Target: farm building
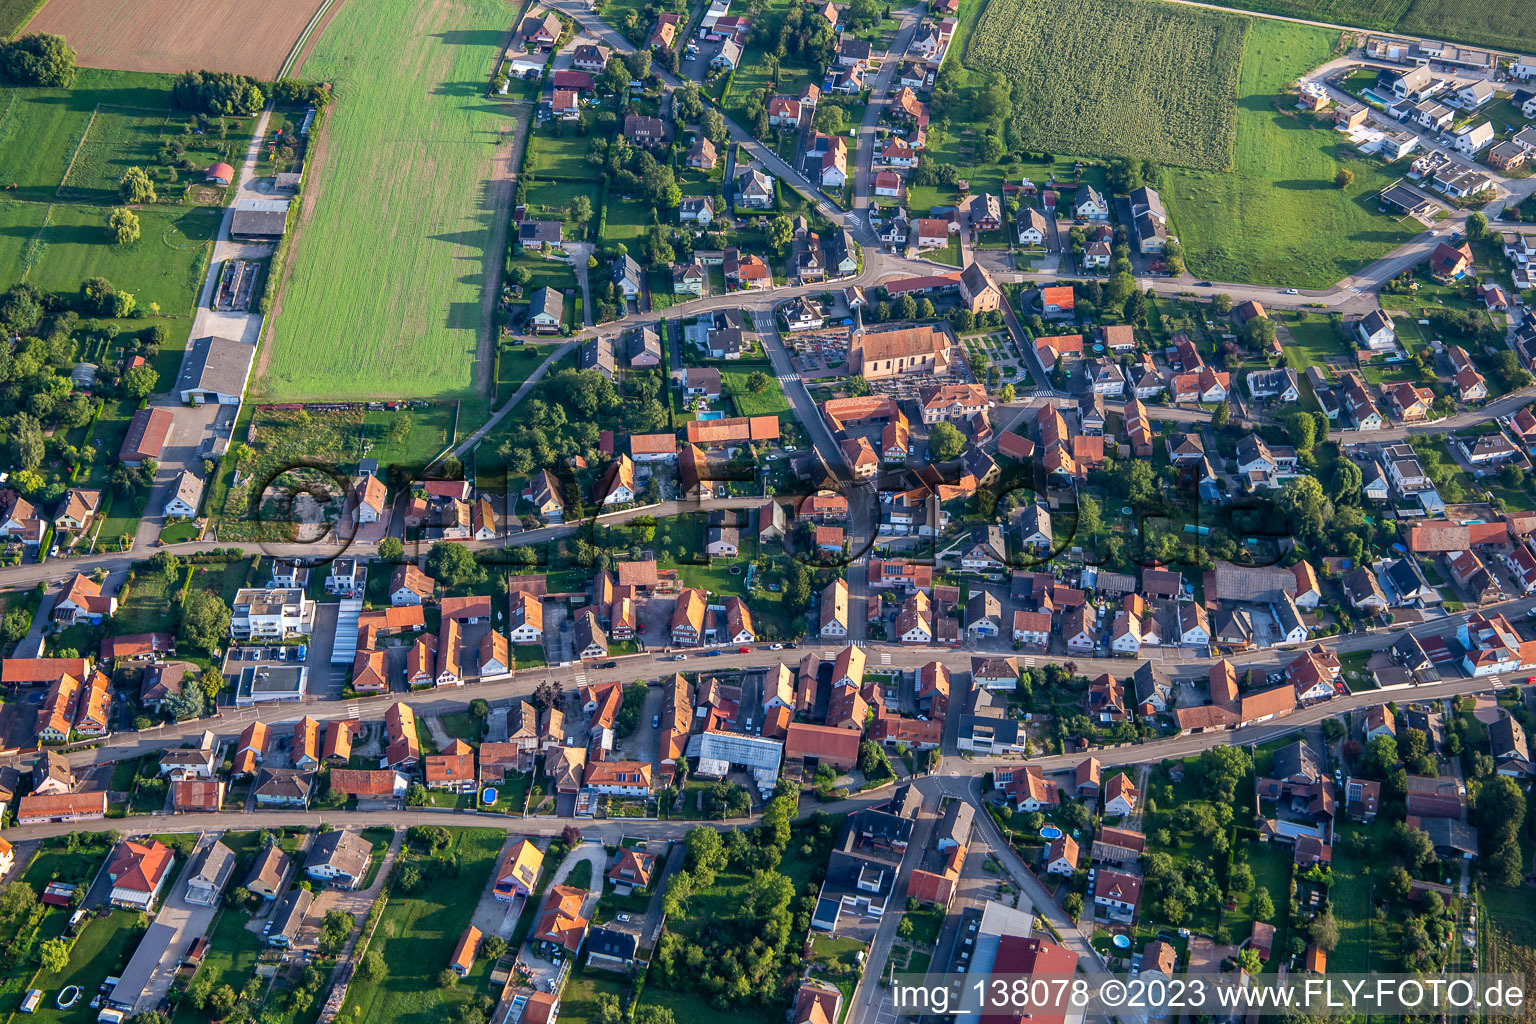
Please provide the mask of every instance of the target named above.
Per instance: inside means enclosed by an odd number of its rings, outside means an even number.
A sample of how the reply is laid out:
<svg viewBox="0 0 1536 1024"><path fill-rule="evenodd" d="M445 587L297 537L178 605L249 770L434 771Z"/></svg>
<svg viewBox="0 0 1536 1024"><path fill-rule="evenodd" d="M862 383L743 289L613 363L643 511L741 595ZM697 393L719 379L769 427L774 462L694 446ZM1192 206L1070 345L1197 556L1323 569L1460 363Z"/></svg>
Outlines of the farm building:
<svg viewBox="0 0 1536 1024"><path fill-rule="evenodd" d="M128 466L139 466L147 459L158 460L161 456L174 418L171 410L161 407L138 409L131 421L119 454L119 461Z"/></svg>
<svg viewBox="0 0 1536 1024"><path fill-rule="evenodd" d="M236 405L240 403L251 368L255 350L253 346L242 341L209 336L195 340L183 365L177 388L182 400L189 404L211 403Z"/></svg>
<svg viewBox="0 0 1536 1024"><path fill-rule="evenodd" d="M244 240L265 241L274 241L281 238L285 232L286 220L289 204L288 200L241 200L237 202L230 229L231 237Z"/></svg>
<svg viewBox="0 0 1536 1024"><path fill-rule="evenodd" d="M234 170L230 164L223 162L216 162L207 170L205 177L205 182L210 184L229 185L234 178Z"/></svg>

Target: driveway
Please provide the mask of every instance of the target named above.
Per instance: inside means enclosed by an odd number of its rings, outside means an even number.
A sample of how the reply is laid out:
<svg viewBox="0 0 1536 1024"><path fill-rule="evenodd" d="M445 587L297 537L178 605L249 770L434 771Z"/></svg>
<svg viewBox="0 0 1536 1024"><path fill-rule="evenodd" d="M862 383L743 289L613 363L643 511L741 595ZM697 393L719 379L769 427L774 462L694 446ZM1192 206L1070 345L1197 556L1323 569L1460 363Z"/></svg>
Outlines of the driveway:
<svg viewBox="0 0 1536 1024"><path fill-rule="evenodd" d="M472 925L488 936L494 934L509 941L526 901L521 896L508 903L496 898L493 892L495 880L492 876L481 896L472 917ZM498 867L511 848L524 839L523 835L509 833L496 860Z"/></svg>
<svg viewBox="0 0 1536 1024"><path fill-rule="evenodd" d="M190 874L185 866L179 866L182 876L155 919L155 924L171 927L173 933L134 1008L141 1012L156 1008L165 997L175 976L177 967L193 940L208 934L218 908L189 903L185 898ZM213 836L203 835L195 846L191 859L195 862L215 840Z"/></svg>
<svg viewBox="0 0 1536 1024"><path fill-rule="evenodd" d="M550 884L551 887L563 884L577 865L584 861L592 863L593 891L601 891L601 882L606 870L607 854L602 844L594 840L584 842L568 854L560 866Z"/></svg>

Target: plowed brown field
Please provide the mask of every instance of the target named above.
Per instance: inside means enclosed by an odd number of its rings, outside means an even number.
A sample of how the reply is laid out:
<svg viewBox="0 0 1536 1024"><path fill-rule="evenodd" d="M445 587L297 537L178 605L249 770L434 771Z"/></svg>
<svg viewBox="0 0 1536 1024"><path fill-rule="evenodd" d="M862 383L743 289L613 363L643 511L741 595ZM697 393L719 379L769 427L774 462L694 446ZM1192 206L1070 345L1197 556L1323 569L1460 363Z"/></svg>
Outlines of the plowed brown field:
<svg viewBox="0 0 1536 1024"><path fill-rule="evenodd" d="M273 79L322 0L149 0L51 0L23 31L62 34L77 52L78 62L84 66L136 71L177 73L194 68L239 73L266 79Z"/></svg>

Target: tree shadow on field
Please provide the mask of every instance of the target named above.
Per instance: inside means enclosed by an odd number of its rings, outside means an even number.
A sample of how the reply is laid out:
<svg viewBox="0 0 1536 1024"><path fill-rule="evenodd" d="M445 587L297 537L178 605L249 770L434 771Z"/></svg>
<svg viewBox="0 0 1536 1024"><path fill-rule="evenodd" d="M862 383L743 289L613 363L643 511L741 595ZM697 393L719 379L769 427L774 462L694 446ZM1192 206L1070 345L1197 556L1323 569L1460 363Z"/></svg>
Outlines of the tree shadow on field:
<svg viewBox="0 0 1536 1024"><path fill-rule="evenodd" d="M440 96L467 96L471 97L483 95L487 88L487 82L476 80L475 81L453 82L445 82L441 83L433 89L433 95Z"/></svg>
<svg viewBox="0 0 1536 1024"><path fill-rule="evenodd" d="M499 46L506 35L505 30L478 29L474 30L452 30L434 34L434 38L438 39L448 45L479 46Z"/></svg>
<svg viewBox="0 0 1536 1024"><path fill-rule="evenodd" d="M1274 188L1296 191L1336 190L1336 187L1332 181L1326 181L1319 179L1285 179L1272 182Z"/></svg>

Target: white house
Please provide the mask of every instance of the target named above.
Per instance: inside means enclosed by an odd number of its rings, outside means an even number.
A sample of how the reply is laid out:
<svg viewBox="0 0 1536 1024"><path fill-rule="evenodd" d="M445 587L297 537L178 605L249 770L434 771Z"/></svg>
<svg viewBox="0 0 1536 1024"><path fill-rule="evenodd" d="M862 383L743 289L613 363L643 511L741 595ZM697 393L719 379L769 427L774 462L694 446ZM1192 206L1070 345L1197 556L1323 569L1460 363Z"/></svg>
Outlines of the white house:
<svg viewBox="0 0 1536 1024"><path fill-rule="evenodd" d="M1474 126L1460 130L1455 137L1454 147L1458 152L1469 155L1475 154L1490 145L1495 140L1495 133L1491 122L1484 121Z"/></svg>
<svg viewBox="0 0 1536 1024"><path fill-rule="evenodd" d="M1084 188L1082 197L1075 206L1075 212L1078 217L1093 222L1104 222L1108 220L1109 214L1109 206L1104 197L1090 185Z"/></svg>
<svg viewBox="0 0 1536 1024"><path fill-rule="evenodd" d="M1392 350L1395 346L1395 325L1390 315L1383 310L1379 309L1370 312L1354 325L1356 336L1361 346L1373 351Z"/></svg>
<svg viewBox="0 0 1536 1024"><path fill-rule="evenodd" d="M163 512L166 517L177 517L190 518L196 515L203 488L203 481L189 470L183 470L178 476L171 489L171 495L164 505Z"/></svg>

